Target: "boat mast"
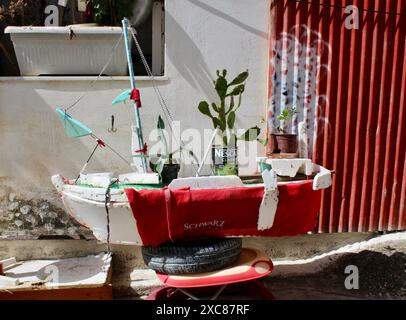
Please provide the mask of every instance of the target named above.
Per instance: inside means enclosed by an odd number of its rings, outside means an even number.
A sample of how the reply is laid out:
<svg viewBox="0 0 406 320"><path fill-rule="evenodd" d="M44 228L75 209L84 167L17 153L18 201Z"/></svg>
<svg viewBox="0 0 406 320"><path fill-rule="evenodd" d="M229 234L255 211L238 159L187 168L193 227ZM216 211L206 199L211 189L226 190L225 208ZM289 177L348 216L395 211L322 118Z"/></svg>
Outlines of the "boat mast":
<svg viewBox="0 0 406 320"><path fill-rule="evenodd" d="M131 53L131 49L128 34L128 29L129 25L128 21L125 17L122 21L122 25L126 51L128 64L129 73L131 85L131 89L133 90L136 88L135 84L133 64ZM141 119L139 109L134 101L135 125L135 132L137 136L138 144L138 149L144 149L144 141L143 137ZM134 155L141 158L142 166L144 173L147 173L147 155L143 153L139 153L139 155Z"/></svg>

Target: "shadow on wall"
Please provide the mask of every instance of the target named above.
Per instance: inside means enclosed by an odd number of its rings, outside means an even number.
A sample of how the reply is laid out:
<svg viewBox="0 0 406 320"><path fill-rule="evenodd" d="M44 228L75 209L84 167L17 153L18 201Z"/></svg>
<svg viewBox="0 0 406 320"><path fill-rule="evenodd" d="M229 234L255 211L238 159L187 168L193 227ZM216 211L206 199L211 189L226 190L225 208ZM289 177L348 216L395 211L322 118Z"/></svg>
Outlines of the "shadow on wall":
<svg viewBox="0 0 406 320"><path fill-rule="evenodd" d="M91 233L73 221L62 208L62 204L51 183L51 176L57 172L76 174L81 168L82 154L90 153L90 147L85 140L67 138L55 112L41 97L36 91L46 85L36 84L35 89L28 84L5 84L0 87L0 220L0 238L7 239L36 239L41 235L68 235L74 238L81 237L91 238ZM92 165L102 168L102 163L95 159ZM80 155L73 157L68 156L75 153Z"/></svg>
<svg viewBox="0 0 406 320"><path fill-rule="evenodd" d="M166 23L171 27L172 32L175 36L165 40L171 45L171 49L167 51L168 58L172 61L174 66L177 70L191 86L197 90L202 91L208 96L206 97L215 98L215 93L213 87L211 73L207 65L204 61L203 56L199 49L194 42L174 18L166 11L165 16Z"/></svg>
<svg viewBox="0 0 406 320"><path fill-rule="evenodd" d="M209 70L209 69L200 50L196 45L193 40L170 13L166 11L165 18L167 25L171 27L172 34L177 36L168 38L166 41L170 43L171 49L167 51L168 58L172 61L174 66L177 70L193 88L204 92L207 97L213 100L216 96L213 87L213 76L216 70ZM268 39L268 34L249 26L217 9L210 6L200 1L194 0L189 0L192 4L197 6L231 23L236 25L245 31L252 33L264 39Z"/></svg>
<svg viewBox="0 0 406 320"><path fill-rule="evenodd" d="M204 10L208 11L214 15L219 17L235 25L248 32L256 35L265 39L268 39L268 35L267 33L260 30L254 28L248 25L233 17L228 15L221 11L215 8L210 6L203 2L199 0L187 0L191 3L199 7Z"/></svg>
<svg viewBox="0 0 406 320"><path fill-rule="evenodd" d="M35 188L34 192L39 192L52 188L50 177L60 171L70 175L76 175L83 161L80 155L90 153L91 147L85 139L71 139L67 137L57 115L49 104L50 101L45 101L37 92L50 89L48 84L35 84L35 88L20 83L19 85L5 84L0 87L0 136L2 136L0 143L1 150L8 150L0 156L0 178L8 180L13 184L31 189ZM101 163L95 158L92 163L97 167L103 167ZM56 88L55 96L63 94L64 89ZM68 157L76 152L80 154L76 157Z"/></svg>

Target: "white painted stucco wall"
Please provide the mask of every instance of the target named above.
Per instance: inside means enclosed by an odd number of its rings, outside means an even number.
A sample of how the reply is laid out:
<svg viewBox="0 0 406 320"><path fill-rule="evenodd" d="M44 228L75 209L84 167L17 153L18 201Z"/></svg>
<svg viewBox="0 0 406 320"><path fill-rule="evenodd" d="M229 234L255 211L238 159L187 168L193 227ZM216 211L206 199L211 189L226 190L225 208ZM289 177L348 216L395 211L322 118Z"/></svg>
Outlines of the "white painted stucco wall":
<svg viewBox="0 0 406 320"><path fill-rule="evenodd" d="M180 121L181 130L192 127L201 130L211 128L211 121L198 112L197 107L200 100L216 101L216 96L211 84L217 69L227 68L230 78L247 68L250 73L237 122L237 127L246 128L258 125L264 127L263 119L266 115L269 6L269 0L167 0L165 5L166 59L165 76L157 82L175 118ZM67 139L54 111L55 107L67 107L89 87L91 78L26 78L0 78L0 184L34 196L52 199L54 194L50 180L51 174L60 173L70 178L75 177L94 146L94 141L87 137L76 139ZM113 146L130 160L130 120L132 116L125 105L111 106L111 102L116 95L129 86L128 79L111 79L107 78L95 83L90 93L71 111L71 115L90 126L97 135ZM141 91L143 104L142 117L145 135L154 128L160 109L149 80L138 79L137 84ZM113 171L117 173L130 172L128 166L107 149L98 152L89 166L89 171ZM240 167L240 173L247 174L255 171L255 154L249 154L252 160L249 168ZM111 115L115 115L118 132L108 133ZM192 173L192 169L185 167L181 174L186 175ZM264 151L258 146L258 156Z"/></svg>

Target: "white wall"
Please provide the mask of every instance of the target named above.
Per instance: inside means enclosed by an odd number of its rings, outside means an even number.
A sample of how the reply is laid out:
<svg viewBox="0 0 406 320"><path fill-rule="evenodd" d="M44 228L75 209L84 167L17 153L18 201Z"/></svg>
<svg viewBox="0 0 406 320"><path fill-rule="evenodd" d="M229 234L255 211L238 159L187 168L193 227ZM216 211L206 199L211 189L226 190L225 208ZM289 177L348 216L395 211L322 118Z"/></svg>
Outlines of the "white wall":
<svg viewBox="0 0 406 320"><path fill-rule="evenodd" d="M211 128L211 122L197 111L199 101L217 99L211 85L217 69L227 68L231 77L246 69L250 72L237 123L239 127L246 128L258 125L266 115L269 0L166 0L166 79L157 82L176 119L180 120L181 128ZM67 107L90 85L90 79L2 79L0 81L0 185L7 185L21 192L29 192L34 197L52 197L50 176L58 172L70 178L75 176L90 153L95 143L89 138L71 139L66 137L54 111L56 107ZM91 91L70 114L94 129L94 133L113 146L130 160L130 115L128 106L121 105L111 106L112 99L125 88L129 87L128 80L107 80L99 80ZM136 82L141 90L143 104L142 117L145 135L154 127L160 109L149 80L140 80ZM131 169L106 148L97 153L88 170L126 172ZM110 118L114 113L118 129L117 133L108 133ZM241 174L255 171L255 154L250 154L253 161L250 168L242 168ZM183 175L192 173L190 167L182 171Z"/></svg>

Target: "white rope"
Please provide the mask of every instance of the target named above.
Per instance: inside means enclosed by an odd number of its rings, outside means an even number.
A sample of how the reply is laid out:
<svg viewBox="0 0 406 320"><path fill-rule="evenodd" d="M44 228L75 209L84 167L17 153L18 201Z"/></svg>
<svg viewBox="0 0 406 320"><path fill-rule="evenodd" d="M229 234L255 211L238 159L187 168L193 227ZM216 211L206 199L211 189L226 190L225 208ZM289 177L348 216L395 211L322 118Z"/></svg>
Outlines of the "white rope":
<svg viewBox="0 0 406 320"><path fill-rule="evenodd" d="M93 134L91 135L94 139L102 141L104 145L114 153L129 166L131 167L131 163L124 158L124 156L123 156L117 151L103 140L96 136L96 135Z"/></svg>
<svg viewBox="0 0 406 320"><path fill-rule="evenodd" d="M153 86L157 94L158 98L162 103L162 106L165 110L168 115L168 116L172 121L174 120L172 115L167 105L165 100L162 95L156 83L156 81L154 75L153 75L144 55L137 39L134 32L133 28L130 28L131 33L141 58L145 68L149 77L153 82Z"/></svg>
<svg viewBox="0 0 406 320"><path fill-rule="evenodd" d="M199 177L205 161L206 161L206 157L207 158L210 151L210 148L213 143L218 131L218 127L216 127L213 133L209 144L207 148L203 158L197 172L196 177Z"/></svg>

